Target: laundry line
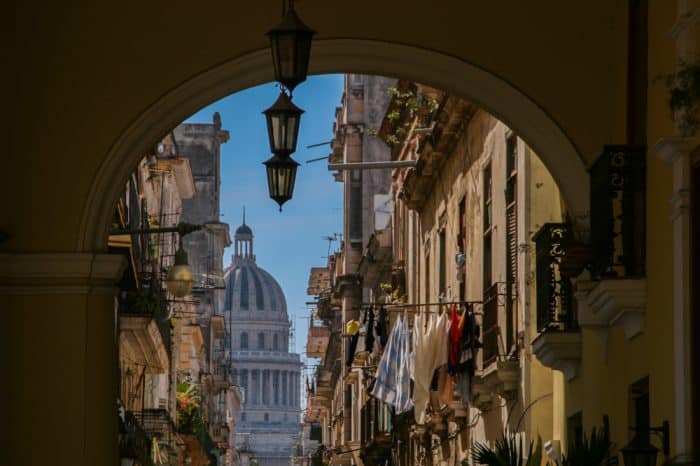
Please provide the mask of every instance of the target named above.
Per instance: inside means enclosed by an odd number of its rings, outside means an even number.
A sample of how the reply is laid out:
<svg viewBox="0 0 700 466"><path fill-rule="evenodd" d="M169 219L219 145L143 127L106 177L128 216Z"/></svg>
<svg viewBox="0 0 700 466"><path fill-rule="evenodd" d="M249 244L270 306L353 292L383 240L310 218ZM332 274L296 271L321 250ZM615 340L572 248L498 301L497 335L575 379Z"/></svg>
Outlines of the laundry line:
<svg viewBox="0 0 700 466"><path fill-rule="evenodd" d="M450 310L448 309L435 311L425 310L422 311L415 308L437 306L443 306L450 307L454 305L464 306L483 305L483 301L444 301L446 302L426 303L362 303L363 311L373 307L378 308L383 308L388 312L400 312L404 311L417 312L421 312L431 314L441 314ZM481 315L484 313L471 310L476 315Z"/></svg>

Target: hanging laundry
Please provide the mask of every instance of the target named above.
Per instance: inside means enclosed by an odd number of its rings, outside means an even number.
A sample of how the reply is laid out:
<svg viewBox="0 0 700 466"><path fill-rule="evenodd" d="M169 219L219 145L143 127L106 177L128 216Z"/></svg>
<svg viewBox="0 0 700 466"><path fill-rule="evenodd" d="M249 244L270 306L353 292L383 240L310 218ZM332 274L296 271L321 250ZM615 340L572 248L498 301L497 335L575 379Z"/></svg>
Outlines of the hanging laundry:
<svg viewBox="0 0 700 466"><path fill-rule="evenodd" d="M447 345L449 329L447 315L443 314L438 317L432 314L428 317L422 312L415 317L413 332L413 373L414 387L413 396L415 421L420 424L424 423L426 410L430 399L430 386L435 370L439 367L447 363L448 358Z"/></svg>
<svg viewBox="0 0 700 466"><path fill-rule="evenodd" d="M381 306L378 313L377 320L375 326L375 349L381 353L387 344L388 338L387 333L388 335L387 310L382 306Z"/></svg>
<svg viewBox="0 0 700 466"><path fill-rule="evenodd" d="M471 380L474 375L476 366L475 361L476 351L481 345L479 339L479 330L473 310L473 304L468 304L464 312L460 321L461 339L460 348L461 346L459 364L457 368L457 390L463 402L471 399Z"/></svg>
<svg viewBox="0 0 700 466"><path fill-rule="evenodd" d="M365 314L364 322L365 326L365 333L364 350L371 353L374 347L374 311L373 307L370 307Z"/></svg>
<svg viewBox="0 0 700 466"><path fill-rule="evenodd" d="M359 338L359 330L357 332L350 336L350 340L348 344L348 350L346 360L346 366L351 367L353 362Z"/></svg>
<svg viewBox="0 0 700 466"><path fill-rule="evenodd" d="M375 383L372 392L372 396L386 403L394 405L397 399L396 386L398 367L400 362L399 345L400 332L398 323L402 320L399 316L396 324L392 330L379 362L375 376Z"/></svg>
<svg viewBox="0 0 700 466"><path fill-rule="evenodd" d="M397 373L397 401L395 406L396 414L400 414L413 408L413 401L411 395L411 373L410 369L412 365L411 359L412 355L411 350L411 336L408 324L408 318L405 311L404 316L401 322L400 332L400 356L399 369Z"/></svg>
<svg viewBox="0 0 700 466"><path fill-rule="evenodd" d="M448 366L447 368L448 374L453 375L457 373L457 367L459 364L461 348L460 346L462 334L462 331L460 327L460 319L457 313L457 308L456 304L453 304L450 317L449 342L448 341L449 351Z"/></svg>

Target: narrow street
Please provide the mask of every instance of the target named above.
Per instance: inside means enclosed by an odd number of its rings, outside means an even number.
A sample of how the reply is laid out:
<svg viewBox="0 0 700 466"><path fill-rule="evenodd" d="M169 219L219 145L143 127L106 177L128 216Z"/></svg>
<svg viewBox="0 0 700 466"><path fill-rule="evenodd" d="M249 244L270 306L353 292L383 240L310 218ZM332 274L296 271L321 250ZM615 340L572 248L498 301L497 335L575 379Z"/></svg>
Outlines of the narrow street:
<svg viewBox="0 0 700 466"><path fill-rule="evenodd" d="M466 2L274 0L263 2L45 4L14 2L7 9L5 158L0 176L0 307L5 331L0 341L4 434L0 436L1 466L674 466L700 463L700 0L630 0Z"/></svg>

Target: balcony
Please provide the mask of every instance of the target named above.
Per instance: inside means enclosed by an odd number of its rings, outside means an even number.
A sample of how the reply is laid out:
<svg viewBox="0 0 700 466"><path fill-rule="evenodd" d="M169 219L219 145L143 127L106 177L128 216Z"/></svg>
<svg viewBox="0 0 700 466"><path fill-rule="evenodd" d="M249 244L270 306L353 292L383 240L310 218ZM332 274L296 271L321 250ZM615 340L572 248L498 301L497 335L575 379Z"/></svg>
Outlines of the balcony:
<svg viewBox="0 0 700 466"><path fill-rule="evenodd" d="M576 376L581 360L581 336L573 300L572 284L569 278L561 272L562 261L566 254L566 249L571 239L570 227L562 223L546 223L533 237L536 246L537 327L539 334L532 343L533 353L543 365L563 372L568 381Z"/></svg>
<svg viewBox="0 0 700 466"><path fill-rule="evenodd" d="M576 295L579 306L579 320L582 327L595 330L607 351L607 337L613 325L622 328L627 339L631 339L643 332L646 306L645 251L646 173L645 148L636 146L606 146L601 156L591 168L591 224L597 226L591 230L592 258L590 268L592 281L578 282Z"/></svg>
<svg viewBox="0 0 700 466"><path fill-rule="evenodd" d="M359 264L358 271L362 278L364 286L372 288L377 287L382 282L387 282L391 280L392 262L392 233L391 226L380 230L377 230L371 235L366 248Z"/></svg>
<svg viewBox="0 0 700 466"><path fill-rule="evenodd" d="M362 460L367 464L382 464L391 457L391 433L392 427L391 422L392 414L392 410L389 406L374 398L370 397L360 411L360 446L362 450Z"/></svg>
<svg viewBox="0 0 700 466"><path fill-rule="evenodd" d="M229 373L229 367L226 365L218 363L214 365L214 370L212 375L214 387L214 391L218 393L223 390L226 390L231 384Z"/></svg>
<svg viewBox="0 0 700 466"><path fill-rule="evenodd" d="M513 283L505 282L496 282L484 291L482 310L482 368L486 368L498 360L502 360L508 357L515 348L516 340L515 336L516 308L517 290ZM501 328L505 326L505 334ZM499 321L500 315L503 322Z"/></svg>
<svg viewBox="0 0 700 466"><path fill-rule="evenodd" d="M168 352L156 318L148 315L129 314L119 313L119 324L120 356L123 360L133 364L143 365L148 373L166 373L169 369L169 361Z"/></svg>
<svg viewBox="0 0 700 466"><path fill-rule="evenodd" d="M132 413L147 434L152 437L159 439L159 441L171 444L175 430L175 426L166 409L143 409L142 411Z"/></svg>
<svg viewBox="0 0 700 466"><path fill-rule="evenodd" d="M310 326L307 339L306 352L307 357L318 358L322 358L325 354L328 347L330 336L330 328L321 322L311 319Z"/></svg>

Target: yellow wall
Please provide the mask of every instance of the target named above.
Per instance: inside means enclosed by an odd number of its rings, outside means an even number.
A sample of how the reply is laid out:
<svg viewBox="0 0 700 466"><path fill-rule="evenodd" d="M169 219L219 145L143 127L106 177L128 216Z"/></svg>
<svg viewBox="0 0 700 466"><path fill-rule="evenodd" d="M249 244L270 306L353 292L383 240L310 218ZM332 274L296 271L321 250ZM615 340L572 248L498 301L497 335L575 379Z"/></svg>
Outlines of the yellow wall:
<svg viewBox="0 0 700 466"><path fill-rule="evenodd" d="M91 181L108 150L123 131L140 114L169 91L214 66L267 46L263 33L279 21L280 2L255 3L223 2L210 6L213 13L195 22L190 2L175 2L164 8L158 4L141 4L136 8L111 4L53 5L40 8L17 3L8 14L16 28L9 30L10 56L4 64L9 87L5 102L6 127L5 166L0 179L0 198L14 200L0 204L0 227L14 233L11 239L0 246L0 250L69 250L75 247L81 214ZM297 6L304 21L320 31L319 38L361 38L415 45L463 59L497 75L524 92L558 122L587 160L591 160L602 144L619 139L617 128L624 109L621 75L626 64L621 48L625 31L618 17L624 1L598 0L572 4L549 0L510 3L507 7L496 3L451 1L426 9L425 3L359 0L352 7L363 15L338 15L335 3L318 0L308 0ZM367 64L356 70L330 69L312 59L312 68L328 71L374 72L369 49ZM184 119L203 103L180 107L172 118ZM46 235L31 214L41 210L44 224L53 225L52 235ZM54 209L44 209L47 195L52 197ZM488 47L483 46L483 37L489 37ZM271 77L271 67L261 75ZM509 115L498 115L507 122Z"/></svg>

